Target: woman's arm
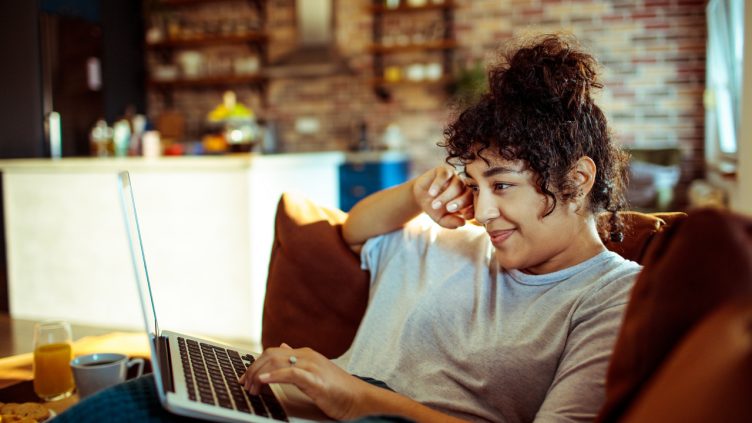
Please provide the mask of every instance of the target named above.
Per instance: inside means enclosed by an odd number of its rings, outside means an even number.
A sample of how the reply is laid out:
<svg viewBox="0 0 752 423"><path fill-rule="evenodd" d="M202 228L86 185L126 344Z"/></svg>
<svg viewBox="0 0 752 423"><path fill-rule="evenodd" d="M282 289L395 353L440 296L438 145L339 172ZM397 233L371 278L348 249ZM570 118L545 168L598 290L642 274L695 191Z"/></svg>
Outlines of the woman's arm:
<svg viewBox="0 0 752 423"><path fill-rule="evenodd" d="M274 383L292 383L312 399L317 406L328 416L338 420L347 420L371 415L386 414L403 416L419 422L460 422L460 420L439 412L392 391L372 385L349 374L319 353L308 348L294 349L284 344L279 348L269 348L261 355L240 379L240 383L253 395L259 394L261 384Z"/></svg>
<svg viewBox="0 0 752 423"><path fill-rule="evenodd" d="M373 194L358 202L351 210L343 226L343 237L354 251L359 252L361 245L370 238L399 229L423 211L443 227L454 229L465 224L465 220L472 217L472 195L452 169L445 166L439 166L408 182Z"/></svg>
<svg viewBox="0 0 752 423"><path fill-rule="evenodd" d="M398 393L371 385L362 402L361 416L374 415L393 415L405 417L418 422L434 422L441 423L446 422L450 423L461 422L465 422L465 420L450 416L430 408Z"/></svg>
<svg viewBox="0 0 752 423"><path fill-rule="evenodd" d="M343 225L343 237L350 247L358 252L360 247L369 238L396 230L415 217L422 211L413 194L414 179L405 183L373 194L361 200L349 211L348 216Z"/></svg>

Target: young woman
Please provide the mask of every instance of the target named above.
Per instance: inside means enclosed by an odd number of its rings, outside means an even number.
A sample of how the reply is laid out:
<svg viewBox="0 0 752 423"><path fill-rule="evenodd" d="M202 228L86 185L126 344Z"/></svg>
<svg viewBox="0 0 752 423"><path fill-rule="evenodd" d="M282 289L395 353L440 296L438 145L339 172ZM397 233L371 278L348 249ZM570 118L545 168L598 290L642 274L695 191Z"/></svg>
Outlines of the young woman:
<svg viewBox="0 0 752 423"><path fill-rule="evenodd" d="M253 393L269 382L293 383L311 397L325 413L339 420L375 414L396 414L420 421L450 421L457 419L515 422L540 421L592 421L603 400L606 368L633 282L641 267L606 250L600 236L621 237L617 212L622 205L625 157L612 143L605 117L590 95L600 85L596 78L596 61L562 37L546 36L507 53L489 72L489 92L447 126L445 145L452 168L442 165L407 183L365 198L352 209L342 231L345 239L361 257L363 267L371 272L371 302L350 350L335 364L311 349L269 348L240 380ZM384 380L394 391L373 386L350 374ZM604 210L612 213L607 226L600 234L596 216Z"/></svg>

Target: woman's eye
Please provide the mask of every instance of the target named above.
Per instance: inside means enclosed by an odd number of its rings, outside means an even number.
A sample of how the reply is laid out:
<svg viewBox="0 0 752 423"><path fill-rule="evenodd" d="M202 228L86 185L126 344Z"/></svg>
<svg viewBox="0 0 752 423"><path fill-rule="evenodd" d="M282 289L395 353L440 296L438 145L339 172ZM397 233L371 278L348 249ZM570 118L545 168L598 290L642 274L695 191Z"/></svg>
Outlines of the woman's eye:
<svg viewBox="0 0 752 423"><path fill-rule="evenodd" d="M494 190L499 191L505 190L510 187L511 187L511 184L503 183L497 183L495 184L494 185Z"/></svg>

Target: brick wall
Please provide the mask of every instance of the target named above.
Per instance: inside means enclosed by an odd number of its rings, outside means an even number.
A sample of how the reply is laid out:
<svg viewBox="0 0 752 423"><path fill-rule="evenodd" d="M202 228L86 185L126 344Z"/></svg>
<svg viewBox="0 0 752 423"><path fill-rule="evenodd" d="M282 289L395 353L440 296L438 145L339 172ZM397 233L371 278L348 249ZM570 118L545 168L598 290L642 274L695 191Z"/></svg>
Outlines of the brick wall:
<svg viewBox="0 0 752 423"><path fill-rule="evenodd" d="M502 42L512 37L545 32L571 32L602 62L605 89L601 92L599 102L609 119L617 140L630 148L677 147L681 149L682 165L681 187L703 173L703 117L702 99L705 65L705 0L455 0L455 33L460 46L455 53L456 62L467 64L480 60L488 61ZM303 79L278 79L270 81L266 105L259 114L278 123L281 147L286 151L345 150L356 140L358 123L367 122L371 143L378 144L386 124L397 123L408 142L407 148L416 159L416 171L428 168L443 157L436 143L441 140L443 127L450 115L450 100L441 86L399 86L391 90L392 100L383 103L374 93L371 84L373 60L366 47L371 43L372 21L369 10L370 0L334 0L337 47L353 74ZM271 41L268 54L273 62L295 46L294 0L270 0L267 5ZM295 129L295 121L299 116L319 119L321 129L315 134L298 134ZM684 204L680 194L677 206Z"/></svg>
<svg viewBox="0 0 752 423"><path fill-rule="evenodd" d="M602 63L604 87L598 102L606 113L618 141L630 148L678 147L681 152L681 176L673 207L680 208L686 204L685 189L690 181L703 175L704 113L702 102L705 73L705 2L696 0L526 1L473 0L463 2L463 8L458 11L457 32L461 45L473 46L460 52L468 58L481 57L495 47L496 41L529 33L564 31L573 33Z"/></svg>

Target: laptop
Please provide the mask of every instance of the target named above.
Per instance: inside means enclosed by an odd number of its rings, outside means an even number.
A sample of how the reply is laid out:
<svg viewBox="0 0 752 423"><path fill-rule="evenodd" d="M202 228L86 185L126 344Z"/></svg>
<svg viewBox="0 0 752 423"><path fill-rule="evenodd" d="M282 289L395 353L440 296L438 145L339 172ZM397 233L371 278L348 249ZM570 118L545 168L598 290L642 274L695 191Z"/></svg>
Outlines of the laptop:
<svg viewBox="0 0 752 423"><path fill-rule="evenodd" d="M127 171L118 173L119 191L124 221L130 247L132 262L146 330L149 337L152 369L160 402L165 409L175 414L219 421L236 422L270 422L277 421L304 422L328 420L309 398L293 385L277 384L264 385L260 395L252 396L236 381L254 361L258 354L194 336L160 329L147 268L130 176Z"/></svg>

